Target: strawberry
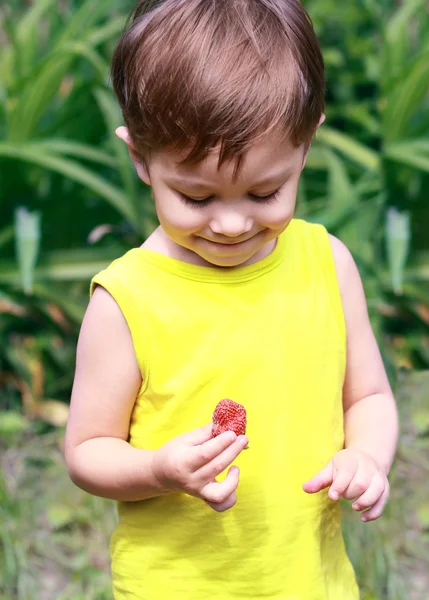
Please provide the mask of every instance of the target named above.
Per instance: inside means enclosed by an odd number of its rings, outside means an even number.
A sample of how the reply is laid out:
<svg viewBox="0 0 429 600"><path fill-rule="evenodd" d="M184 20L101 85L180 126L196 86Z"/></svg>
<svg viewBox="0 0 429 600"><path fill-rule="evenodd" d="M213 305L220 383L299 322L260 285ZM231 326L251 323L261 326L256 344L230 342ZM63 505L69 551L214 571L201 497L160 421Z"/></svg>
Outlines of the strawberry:
<svg viewBox="0 0 429 600"><path fill-rule="evenodd" d="M246 416L246 409L241 405L229 399L222 399L217 405L214 412L213 417L212 437L215 437L226 431L231 431L235 432L237 436L245 434L247 421Z"/></svg>

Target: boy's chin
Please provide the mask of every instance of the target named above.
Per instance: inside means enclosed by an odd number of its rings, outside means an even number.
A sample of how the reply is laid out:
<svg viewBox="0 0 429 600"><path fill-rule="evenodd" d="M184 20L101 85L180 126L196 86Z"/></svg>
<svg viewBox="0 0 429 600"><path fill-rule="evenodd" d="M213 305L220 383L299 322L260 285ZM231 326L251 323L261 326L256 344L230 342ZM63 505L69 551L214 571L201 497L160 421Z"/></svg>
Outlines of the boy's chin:
<svg viewBox="0 0 429 600"><path fill-rule="evenodd" d="M204 253L205 254L199 254L200 258L204 260L207 264L209 266L228 268L238 267L243 266L257 262L260 249L255 252L248 253L242 253L234 255L226 256L212 255Z"/></svg>

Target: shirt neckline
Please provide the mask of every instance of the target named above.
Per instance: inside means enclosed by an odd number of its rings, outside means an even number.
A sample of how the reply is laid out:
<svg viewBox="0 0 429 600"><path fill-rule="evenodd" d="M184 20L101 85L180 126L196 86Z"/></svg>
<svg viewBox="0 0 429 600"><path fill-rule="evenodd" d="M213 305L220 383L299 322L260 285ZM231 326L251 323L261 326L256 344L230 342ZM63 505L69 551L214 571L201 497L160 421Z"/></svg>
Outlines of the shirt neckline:
<svg viewBox="0 0 429 600"><path fill-rule="evenodd" d="M272 252L262 259L249 265L230 268L203 266L185 262L181 260L141 247L129 251L135 254L137 258L155 267L180 277L197 281L214 282L232 283L254 279L275 268L283 259L285 242L287 233L292 225L292 221L286 229L277 239L276 245Z"/></svg>

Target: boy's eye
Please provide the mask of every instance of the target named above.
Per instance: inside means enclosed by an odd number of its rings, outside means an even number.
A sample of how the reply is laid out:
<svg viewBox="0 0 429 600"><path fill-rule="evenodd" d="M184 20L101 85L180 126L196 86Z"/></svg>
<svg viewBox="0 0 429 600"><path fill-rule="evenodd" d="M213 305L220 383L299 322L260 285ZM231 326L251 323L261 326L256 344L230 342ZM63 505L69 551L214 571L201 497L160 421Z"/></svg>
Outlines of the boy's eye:
<svg viewBox="0 0 429 600"><path fill-rule="evenodd" d="M276 200L280 192L280 187L279 189L272 193L264 196L261 196L252 194L248 195L255 201L261 203L270 203Z"/></svg>
<svg viewBox="0 0 429 600"><path fill-rule="evenodd" d="M180 192L178 192L178 193L181 198L185 203L186 204L194 207L201 208L209 204L213 197L204 198L200 199L192 198Z"/></svg>
<svg viewBox="0 0 429 600"><path fill-rule="evenodd" d="M199 199L190 197L180 192L178 192L179 195L184 202L188 205L198 208L202 208L207 205L213 200L213 196L208 197ZM259 203L270 203L276 200L280 192L280 188L273 193L263 196L253 194L249 194L249 197L253 200Z"/></svg>

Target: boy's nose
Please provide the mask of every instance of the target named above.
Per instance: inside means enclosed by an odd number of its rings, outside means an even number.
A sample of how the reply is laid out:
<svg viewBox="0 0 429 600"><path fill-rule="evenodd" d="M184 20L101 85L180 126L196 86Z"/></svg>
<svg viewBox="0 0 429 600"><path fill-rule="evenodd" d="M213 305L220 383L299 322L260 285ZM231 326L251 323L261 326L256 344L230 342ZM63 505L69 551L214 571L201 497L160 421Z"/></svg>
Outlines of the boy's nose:
<svg viewBox="0 0 429 600"><path fill-rule="evenodd" d="M250 231L253 226L253 220L251 217L242 215L236 212L230 212L218 215L211 220L210 224L210 228L213 233L230 237L238 237Z"/></svg>

